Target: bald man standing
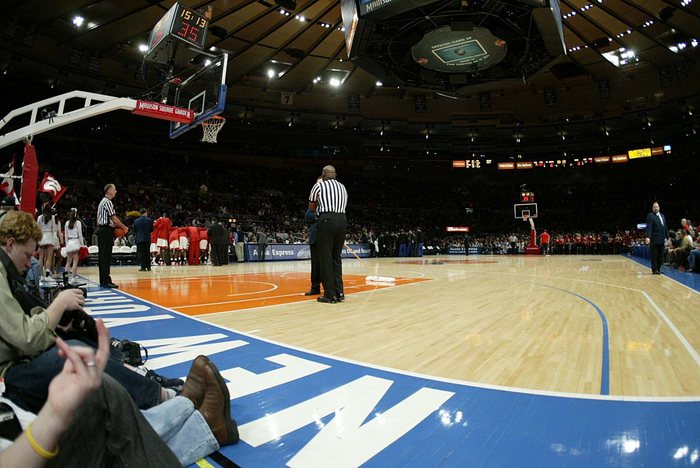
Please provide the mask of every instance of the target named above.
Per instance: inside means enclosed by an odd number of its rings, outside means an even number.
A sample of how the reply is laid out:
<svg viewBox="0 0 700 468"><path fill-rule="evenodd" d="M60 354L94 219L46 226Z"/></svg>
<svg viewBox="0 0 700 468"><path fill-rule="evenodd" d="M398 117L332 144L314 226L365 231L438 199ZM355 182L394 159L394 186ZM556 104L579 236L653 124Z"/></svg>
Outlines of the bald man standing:
<svg viewBox="0 0 700 468"><path fill-rule="evenodd" d="M342 269L341 254L347 228L347 220L345 214L348 196L344 185L336 180L336 169L329 165L323 168L321 177L312 188L309 198L309 209L319 213L316 242L319 261L321 280L325 294L316 299L319 303L334 303L344 300L342 285Z"/></svg>

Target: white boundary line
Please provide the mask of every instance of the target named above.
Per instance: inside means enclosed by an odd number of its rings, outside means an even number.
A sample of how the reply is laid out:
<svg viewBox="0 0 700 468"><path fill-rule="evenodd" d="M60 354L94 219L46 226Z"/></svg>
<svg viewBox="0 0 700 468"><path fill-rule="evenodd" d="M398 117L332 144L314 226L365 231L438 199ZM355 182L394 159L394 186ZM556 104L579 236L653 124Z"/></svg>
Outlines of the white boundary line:
<svg viewBox="0 0 700 468"><path fill-rule="evenodd" d="M681 282L671 277L666 275L662 275L663 278L668 279L688 289L692 292L696 294L700 295L700 292ZM645 268L648 268L646 267L640 263L632 259L627 256L621 255L622 257L638 266Z"/></svg>
<svg viewBox="0 0 700 468"><path fill-rule="evenodd" d="M675 325L662 310L645 291L641 291L641 292L656 311L659 316L665 321L667 325L676 336L683 345L699 367L700 367L700 356L691 345L680 331Z"/></svg>
<svg viewBox="0 0 700 468"><path fill-rule="evenodd" d="M303 301L288 302L256 306L245 309L238 309L213 312L202 314L195 314L199 317L207 317L214 316L225 313L239 312L243 310L250 311L254 311L267 308L288 305L297 304L305 302L314 302L310 300L301 300ZM428 280L402 284L395 284L392 286L381 287L364 291L354 292L351 297L362 294L373 293L377 293L381 291L391 290L395 287L406 287L423 283L427 281L436 281L432 279L426 279ZM253 298L253 299L234 301L228 301L220 303L211 303L210 305L226 304L238 302L242 302L256 300L262 300L267 298ZM298 296L303 296L304 293L294 293L292 294L267 297L271 299L276 298ZM196 304L198 305L179 306L176 308L184 308L197 307L203 304ZM355 286L348 286L344 289L350 289L360 287L359 284Z"/></svg>

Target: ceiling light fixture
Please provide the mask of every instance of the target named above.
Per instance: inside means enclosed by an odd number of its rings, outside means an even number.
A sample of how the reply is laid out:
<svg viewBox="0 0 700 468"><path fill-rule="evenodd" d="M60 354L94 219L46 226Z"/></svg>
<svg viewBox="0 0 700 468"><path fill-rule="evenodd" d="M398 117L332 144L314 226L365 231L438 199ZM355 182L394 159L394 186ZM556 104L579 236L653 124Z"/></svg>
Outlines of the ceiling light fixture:
<svg viewBox="0 0 700 468"><path fill-rule="evenodd" d="M76 15L72 20L72 22L76 27L80 28L84 22L84 18L82 16Z"/></svg>

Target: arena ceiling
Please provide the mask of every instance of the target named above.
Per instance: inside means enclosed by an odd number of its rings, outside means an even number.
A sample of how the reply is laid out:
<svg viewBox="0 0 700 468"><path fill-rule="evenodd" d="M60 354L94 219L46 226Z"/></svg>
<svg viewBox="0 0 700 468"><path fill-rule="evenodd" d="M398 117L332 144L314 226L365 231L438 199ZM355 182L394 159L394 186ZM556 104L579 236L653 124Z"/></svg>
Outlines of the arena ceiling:
<svg viewBox="0 0 700 468"><path fill-rule="evenodd" d="M348 59L339 0L229 0L199 1L185 0L180 3L197 10L213 7L206 48L229 51L227 116L241 119L330 128L359 127L375 132L377 148L384 146L383 133L392 127L428 136L447 133L475 141L488 133L487 127L505 130L499 134L518 144L530 126L529 140L538 140L538 127L561 143L579 121L591 128L578 136L588 139L635 129L635 135L653 123L668 122L667 134L695 132L692 115L698 101L698 41L700 34L700 0L559 0L567 55L555 59L539 70L516 79L469 83L458 96L416 86L379 86L377 78ZM12 96L20 105L31 101L31 94L43 97L68 90L81 89L119 96L139 96L147 87L144 81L158 82L153 66L143 67L143 50L153 26L175 2L148 0L31 0L5 2L0 28L0 63L2 79L25 85L24 96ZM493 9L495 4L520 4L514 0L462 0L462 9Z"/></svg>

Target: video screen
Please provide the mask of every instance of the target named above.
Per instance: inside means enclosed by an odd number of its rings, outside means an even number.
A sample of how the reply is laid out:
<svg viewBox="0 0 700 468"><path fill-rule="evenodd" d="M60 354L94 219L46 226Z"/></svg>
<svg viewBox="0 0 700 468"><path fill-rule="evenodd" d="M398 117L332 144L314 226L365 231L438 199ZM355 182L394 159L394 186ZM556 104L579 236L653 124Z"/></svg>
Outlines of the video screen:
<svg viewBox="0 0 700 468"><path fill-rule="evenodd" d="M450 63L456 61L462 61L466 59L482 56L487 53L477 40L470 40L460 43L462 44L449 45L445 47L433 50L433 53L444 63Z"/></svg>

